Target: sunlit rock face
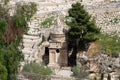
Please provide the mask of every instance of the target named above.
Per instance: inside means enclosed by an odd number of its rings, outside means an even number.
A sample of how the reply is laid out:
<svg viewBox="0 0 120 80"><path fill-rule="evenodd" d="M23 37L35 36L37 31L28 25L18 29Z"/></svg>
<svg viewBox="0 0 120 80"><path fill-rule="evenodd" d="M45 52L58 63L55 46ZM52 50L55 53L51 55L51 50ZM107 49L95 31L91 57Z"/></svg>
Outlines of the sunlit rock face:
<svg viewBox="0 0 120 80"><path fill-rule="evenodd" d="M116 2L120 1L120 0L81 0L82 3L86 5L93 5L98 3L102 3L103 4L107 2Z"/></svg>
<svg viewBox="0 0 120 80"><path fill-rule="evenodd" d="M25 2L53 2L58 3L65 2L78 1L83 2L83 3L88 5L98 3L105 2L109 2L120 1L120 0L11 0L9 1L18 2L22 1ZM2 0L0 0L0 1L1 1Z"/></svg>
<svg viewBox="0 0 120 80"><path fill-rule="evenodd" d="M85 6L87 10L96 20L96 22L97 26L101 28L101 32L106 33L117 32L119 35L120 37L119 31L120 33L119 25L120 27L120 20L119 22L120 14L119 2L106 4L106 2L120 1L120 0L10 0L10 2L9 6L11 7L10 12L11 17L13 14L14 16L14 11L13 9L17 3L22 2L20 3L24 2L28 3L29 2L35 2L37 5L37 11L35 15L32 18L30 22L28 22L28 27L29 29L27 33L23 37L23 43L24 49L23 47L22 51L25 57L25 61L28 62L34 61L37 62L42 62L42 56L43 56L45 52L44 48L45 49L42 45L38 46L38 44L40 44L42 40L42 34L46 35L45 36L45 37L50 35L49 34L51 31L52 26L50 29L41 29L41 27L40 25L42 21L51 16L55 16L55 12L61 12L63 17L67 15L67 12L70 7L71 9L71 4L76 2L77 1L81 1ZM55 42L52 42L51 43L52 45L56 47L56 45L55 41L59 41L61 42L61 45L65 44L65 48L66 48L66 44L64 42L66 38L65 37L63 34L63 28L62 30L63 25L59 25L61 24L59 23L56 28L53 29L52 39L51 40ZM50 58L57 62L58 60L59 65L60 65L64 64L61 62L65 62L66 65L68 63L64 61L67 61L66 55L67 52L63 50L60 53L66 53L60 56L60 60L54 59L54 55L55 57L56 55L53 54L53 58ZM58 52L60 51L55 51L60 49L57 48L54 48L54 53ZM114 19L117 19L117 23L114 22ZM46 44L48 47L49 43ZM66 58L62 59L61 58L65 57ZM59 48L59 44L57 44L58 46ZM92 69L95 70L95 69L96 68ZM115 9L114 11L112 10ZM58 55L59 53L57 54L58 57ZM0 3L1 5L1 1ZM56 35L57 33L57 37ZM52 54L52 52L50 53ZM54 44L55 43L55 46Z"/></svg>
<svg viewBox="0 0 120 80"><path fill-rule="evenodd" d="M16 2L22 1L27 2L52 2L59 3L68 1L70 0L12 0Z"/></svg>

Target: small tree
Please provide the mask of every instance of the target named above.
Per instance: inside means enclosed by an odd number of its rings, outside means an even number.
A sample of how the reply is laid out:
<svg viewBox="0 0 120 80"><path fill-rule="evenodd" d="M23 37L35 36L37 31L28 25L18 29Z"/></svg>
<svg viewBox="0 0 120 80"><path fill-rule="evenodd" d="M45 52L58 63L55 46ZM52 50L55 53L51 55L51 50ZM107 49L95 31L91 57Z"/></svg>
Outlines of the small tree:
<svg viewBox="0 0 120 80"><path fill-rule="evenodd" d="M68 48L69 50L73 50L72 53L72 54L69 59L70 63L69 61L69 65L74 66L72 65L76 65L76 53L81 50L82 51L87 49L88 47L88 45L89 43L98 39L97 36L98 33L100 33L100 29L96 27L98 26L95 25L95 20L91 18L92 17L88 14L89 13L85 11L84 6L79 3L75 3L77 4L73 4L71 10L70 8L68 12L69 14L67 18L69 17L66 22L69 27L68 36Z"/></svg>
<svg viewBox="0 0 120 80"><path fill-rule="evenodd" d="M89 43L90 42L97 40L97 34L100 33L100 29L96 27L98 26L95 25L95 20L93 19L90 18L92 17L88 14L89 13L85 11L84 6L79 3L75 3L77 4L73 4L71 9L69 9L68 14L69 12L68 18L69 16L69 22L67 19L67 22L66 22L69 27L70 27L68 33L68 40L71 45L69 45L73 47L78 51L80 48L81 50L85 49L85 45Z"/></svg>

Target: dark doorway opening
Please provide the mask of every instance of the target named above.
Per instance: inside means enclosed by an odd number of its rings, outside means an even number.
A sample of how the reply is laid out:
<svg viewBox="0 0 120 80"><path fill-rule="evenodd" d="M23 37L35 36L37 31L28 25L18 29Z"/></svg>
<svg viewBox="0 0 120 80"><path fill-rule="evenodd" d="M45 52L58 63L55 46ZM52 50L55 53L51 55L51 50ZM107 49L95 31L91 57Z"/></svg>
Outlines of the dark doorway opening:
<svg viewBox="0 0 120 80"><path fill-rule="evenodd" d="M71 55L69 56L68 57L68 66L72 66L70 67L76 66L77 53L77 48L74 47Z"/></svg>
<svg viewBox="0 0 120 80"><path fill-rule="evenodd" d="M73 55L73 54L69 56L68 59L68 66L72 66L70 67L76 66L76 55Z"/></svg>
<svg viewBox="0 0 120 80"><path fill-rule="evenodd" d="M45 65L48 65L49 61L49 48L47 47L45 47L45 53L42 58Z"/></svg>

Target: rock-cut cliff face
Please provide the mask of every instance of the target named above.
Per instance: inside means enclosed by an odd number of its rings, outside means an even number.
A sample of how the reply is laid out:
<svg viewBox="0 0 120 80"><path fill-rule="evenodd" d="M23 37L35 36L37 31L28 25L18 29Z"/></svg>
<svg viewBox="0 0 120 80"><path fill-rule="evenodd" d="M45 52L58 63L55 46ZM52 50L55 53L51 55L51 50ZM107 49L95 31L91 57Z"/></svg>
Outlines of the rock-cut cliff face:
<svg viewBox="0 0 120 80"><path fill-rule="evenodd" d="M120 2L115 2L117 3L102 4L92 5L86 6L87 11L89 12L96 21L97 26L101 28L101 32L107 34L112 35L110 36L118 35L120 38L120 26L119 28L120 24Z"/></svg>
<svg viewBox="0 0 120 80"><path fill-rule="evenodd" d="M57 1L54 3L55 0L46 0L46 2L43 1L45 0L34 0L34 2L36 2L38 9L37 13L33 16L31 20L28 24L29 29L27 33L23 37L23 44L24 48L22 50L25 56L25 61L27 62L34 61L38 61L42 58L38 55L44 54L44 49L40 49L43 51L40 51L39 44L41 43L42 39L42 35L47 34L48 37L50 30L50 28L44 29L45 28L41 28L41 22L45 20L47 18L53 16L55 17L55 12L61 12L63 17L65 17L67 14L68 9L71 8L71 4L78 0L58 0L62 2L57 3ZM83 3L86 1L87 3L87 0L83 0L82 4L86 5L85 6L85 8L92 16L92 17L96 19L96 22L97 26L101 28L101 32L111 34L115 33L120 36L120 6L120 2L104 3L99 2L93 5L93 4L88 4L90 5ZM28 0L29 3L32 0ZM68 1L67 3L63 1ZM90 2L92 3L94 1ZM101 0L97 0L99 1ZM27 0L26 1L27 3ZM32 1L33 3L33 0Z"/></svg>

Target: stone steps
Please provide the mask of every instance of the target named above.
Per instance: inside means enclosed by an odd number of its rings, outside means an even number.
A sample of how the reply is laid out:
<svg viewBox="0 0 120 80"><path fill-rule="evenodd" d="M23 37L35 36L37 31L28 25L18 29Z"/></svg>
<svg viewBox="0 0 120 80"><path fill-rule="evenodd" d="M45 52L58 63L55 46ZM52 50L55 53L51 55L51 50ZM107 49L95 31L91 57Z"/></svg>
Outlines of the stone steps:
<svg viewBox="0 0 120 80"><path fill-rule="evenodd" d="M27 34L30 35L35 36L39 36L40 34L40 32L36 31L28 31Z"/></svg>
<svg viewBox="0 0 120 80"><path fill-rule="evenodd" d="M23 43L29 43L27 44L35 43L39 41L39 39L23 39Z"/></svg>
<svg viewBox="0 0 120 80"><path fill-rule="evenodd" d="M39 38L40 32L39 30L34 30L36 31L29 30L27 33L27 35L34 36L38 36Z"/></svg>
<svg viewBox="0 0 120 80"><path fill-rule="evenodd" d="M29 35L25 35L24 33L23 38L26 39L39 39L39 36Z"/></svg>

